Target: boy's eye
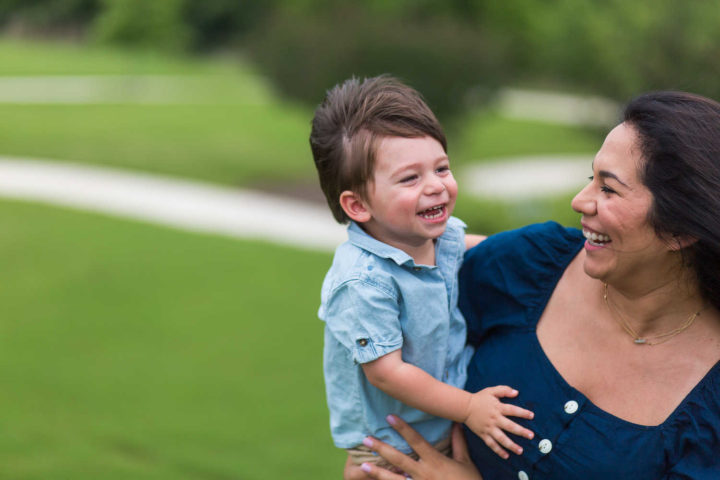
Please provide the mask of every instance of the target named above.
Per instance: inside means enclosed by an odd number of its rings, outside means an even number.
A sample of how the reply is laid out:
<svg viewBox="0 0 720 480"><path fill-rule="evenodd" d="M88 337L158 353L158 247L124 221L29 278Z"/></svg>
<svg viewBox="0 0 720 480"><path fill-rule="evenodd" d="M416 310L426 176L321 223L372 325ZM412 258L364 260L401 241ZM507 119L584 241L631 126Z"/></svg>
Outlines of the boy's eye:
<svg viewBox="0 0 720 480"><path fill-rule="evenodd" d="M414 175L409 175L405 177L401 178L400 182L403 183L407 183L412 181L416 179L417 177L417 175L413 174Z"/></svg>
<svg viewBox="0 0 720 480"><path fill-rule="evenodd" d="M449 166L440 166L442 167L438 167L436 171L439 173L447 172L451 170L450 169Z"/></svg>

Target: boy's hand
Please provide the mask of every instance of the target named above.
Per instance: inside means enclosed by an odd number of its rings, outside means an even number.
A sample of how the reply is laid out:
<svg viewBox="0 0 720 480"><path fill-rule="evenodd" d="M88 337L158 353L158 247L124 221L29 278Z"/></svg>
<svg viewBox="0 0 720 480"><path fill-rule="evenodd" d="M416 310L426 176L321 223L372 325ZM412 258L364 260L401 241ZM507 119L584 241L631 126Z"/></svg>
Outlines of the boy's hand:
<svg viewBox="0 0 720 480"><path fill-rule="evenodd" d="M472 395L469 404L465 424L476 434L497 454L504 459L508 459L509 455L505 448L512 451L518 455L522 453L522 448L515 443L506 435L505 431L520 436L532 439L534 434L529 430L508 419L507 416L514 416L531 420L534 416L533 412L510 404L502 403L499 399L503 397L514 397L518 395L518 391L506 386L495 386L486 388Z"/></svg>

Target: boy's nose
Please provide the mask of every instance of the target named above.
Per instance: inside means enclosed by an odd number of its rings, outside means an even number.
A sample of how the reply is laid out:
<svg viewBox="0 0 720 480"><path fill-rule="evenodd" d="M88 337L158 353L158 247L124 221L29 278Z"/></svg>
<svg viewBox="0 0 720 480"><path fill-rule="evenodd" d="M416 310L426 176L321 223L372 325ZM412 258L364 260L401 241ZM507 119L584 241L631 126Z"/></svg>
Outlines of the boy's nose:
<svg viewBox="0 0 720 480"><path fill-rule="evenodd" d="M441 179L435 177L430 179L426 182L425 189L426 194L437 194L443 192L446 188L444 184Z"/></svg>

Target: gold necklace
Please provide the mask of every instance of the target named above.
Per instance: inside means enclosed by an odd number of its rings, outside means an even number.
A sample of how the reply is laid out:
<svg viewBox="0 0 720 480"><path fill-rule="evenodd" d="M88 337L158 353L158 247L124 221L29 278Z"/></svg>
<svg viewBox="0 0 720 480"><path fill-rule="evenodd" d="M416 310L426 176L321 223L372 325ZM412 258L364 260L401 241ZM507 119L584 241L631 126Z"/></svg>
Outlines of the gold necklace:
<svg viewBox="0 0 720 480"><path fill-rule="evenodd" d="M696 318L700 313L702 309L690 315L686 321L678 327L666 333L650 337L640 337L625 320L622 316L619 311L616 311L617 315L613 314L613 309L608 300L608 284L603 282L604 290L603 298L612 316L633 339L634 343L640 345L647 345L651 346L660 344L669 340L690 327ZM650 342L650 340L655 340L660 339L659 341Z"/></svg>

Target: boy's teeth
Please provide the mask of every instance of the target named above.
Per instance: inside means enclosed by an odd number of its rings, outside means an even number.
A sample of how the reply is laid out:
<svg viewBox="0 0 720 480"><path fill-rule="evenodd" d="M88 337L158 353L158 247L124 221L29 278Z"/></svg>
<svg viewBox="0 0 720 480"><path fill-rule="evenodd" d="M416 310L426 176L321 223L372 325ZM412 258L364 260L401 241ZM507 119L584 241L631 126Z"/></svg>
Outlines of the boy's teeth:
<svg viewBox="0 0 720 480"><path fill-rule="evenodd" d="M443 213L443 206L437 206L426 210L420 213L420 214L423 218L432 219L440 217Z"/></svg>

